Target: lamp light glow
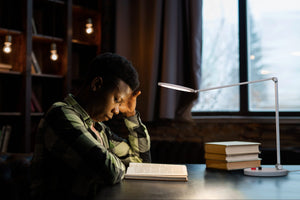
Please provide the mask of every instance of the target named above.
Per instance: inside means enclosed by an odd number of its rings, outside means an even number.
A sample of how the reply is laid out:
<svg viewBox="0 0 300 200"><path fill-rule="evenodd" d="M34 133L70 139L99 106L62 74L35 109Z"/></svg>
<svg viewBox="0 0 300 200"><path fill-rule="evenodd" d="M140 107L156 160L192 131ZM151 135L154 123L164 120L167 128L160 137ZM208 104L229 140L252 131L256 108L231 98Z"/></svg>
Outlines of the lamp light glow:
<svg viewBox="0 0 300 200"><path fill-rule="evenodd" d="M288 170L283 169L283 168L280 162L280 137L279 116L279 111L278 90L278 78L276 77L273 77L265 79L251 81L236 83L238 84L233 84L215 87L205 89L201 89L197 90L179 85L161 82L158 83L159 86L167 88L185 92L191 92L195 93L212 90L219 89L236 86L251 84L261 82L272 80L274 82L275 96L275 114L276 136L276 144L277 162L274 168L260 168L256 170L249 168L244 169L244 174L250 176L265 176L272 177L281 176L285 176L288 174Z"/></svg>
<svg viewBox="0 0 300 200"><path fill-rule="evenodd" d="M271 71L263 69L261 71L260 69L260 74L265 75L272 73L271 72Z"/></svg>
<svg viewBox="0 0 300 200"><path fill-rule="evenodd" d="M91 18L88 18L86 22L86 33L88 34L92 34L94 32L92 20Z"/></svg>
<svg viewBox="0 0 300 200"><path fill-rule="evenodd" d="M7 54L11 53L12 49L11 47L12 43L12 36L10 35L6 35L4 44L3 48L3 52Z"/></svg>
<svg viewBox="0 0 300 200"><path fill-rule="evenodd" d="M52 42L51 47L50 54L51 52L50 58L51 60L56 61L58 60L58 57L56 45L57 44L53 43Z"/></svg>
<svg viewBox="0 0 300 200"><path fill-rule="evenodd" d="M300 56L300 51L295 51L290 53L292 54L290 55L295 56Z"/></svg>

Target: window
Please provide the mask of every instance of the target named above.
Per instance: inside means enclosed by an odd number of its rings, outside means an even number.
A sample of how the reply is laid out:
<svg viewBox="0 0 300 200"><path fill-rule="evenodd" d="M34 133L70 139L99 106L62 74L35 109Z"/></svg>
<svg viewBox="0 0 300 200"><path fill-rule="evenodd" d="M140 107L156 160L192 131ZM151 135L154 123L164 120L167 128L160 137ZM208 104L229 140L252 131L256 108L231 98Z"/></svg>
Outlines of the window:
<svg viewBox="0 0 300 200"><path fill-rule="evenodd" d="M300 5L298 0L287 0L283 1L275 0L248 0L248 5L247 9L249 26L248 24L249 57L248 74L250 80L267 77L274 76L278 77L279 81L279 95L280 109L283 111L300 111L300 92L299 88L300 84L299 80L300 74L300 29L299 25L300 17ZM265 83L260 87L253 85L250 86L250 90L249 103L251 111L266 111L275 106L272 98L268 98L274 93L272 85L269 86Z"/></svg>
<svg viewBox="0 0 300 200"><path fill-rule="evenodd" d="M224 1L220 0L203 0L203 35L202 56L201 81L199 89L209 88L211 87L230 84L239 82L239 50L238 17L238 0L228 0ZM224 89L208 91L199 93L199 98L197 104L193 107L193 111L239 111L239 87L232 87Z"/></svg>
<svg viewBox="0 0 300 200"><path fill-rule="evenodd" d="M298 77L300 77L300 29L298 25L300 18L300 5L298 0L287 0L283 1L275 0L235 0L203 0L203 34L202 57L200 89L232 84L247 80L249 81L269 78L275 76L279 78L279 96L280 112L300 112L300 82ZM199 93L199 98L192 110L195 113L207 112L214 113L223 113L228 112L240 114L259 113L274 111L274 85L272 81L251 84L245 87L234 87L203 92ZM239 38L245 38L245 40Z"/></svg>

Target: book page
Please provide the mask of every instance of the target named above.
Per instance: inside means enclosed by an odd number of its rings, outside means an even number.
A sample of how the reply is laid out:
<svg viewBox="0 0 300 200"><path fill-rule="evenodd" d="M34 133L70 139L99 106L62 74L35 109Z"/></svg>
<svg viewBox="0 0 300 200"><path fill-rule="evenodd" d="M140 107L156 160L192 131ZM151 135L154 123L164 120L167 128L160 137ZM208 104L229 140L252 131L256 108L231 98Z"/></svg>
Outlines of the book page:
<svg viewBox="0 0 300 200"><path fill-rule="evenodd" d="M207 142L206 144L218 145L229 146L238 146L253 145L259 145L262 143L255 142L239 141L223 141L221 142Z"/></svg>
<svg viewBox="0 0 300 200"><path fill-rule="evenodd" d="M127 174L136 175L144 175L159 176L164 175L169 176L167 175L174 176L178 175L181 176L187 176L187 169L185 165L178 165L164 164L144 163L130 163L130 164L127 170Z"/></svg>

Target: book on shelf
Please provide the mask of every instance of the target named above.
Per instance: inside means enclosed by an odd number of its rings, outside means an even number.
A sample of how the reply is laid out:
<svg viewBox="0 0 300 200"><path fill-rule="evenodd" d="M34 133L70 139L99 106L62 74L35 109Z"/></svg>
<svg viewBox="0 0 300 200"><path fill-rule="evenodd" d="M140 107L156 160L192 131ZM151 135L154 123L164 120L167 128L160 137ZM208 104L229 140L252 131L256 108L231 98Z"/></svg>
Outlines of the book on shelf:
<svg viewBox="0 0 300 200"><path fill-rule="evenodd" d="M208 153L228 154L238 154L255 153L259 153L259 147L260 143L256 142L238 141L225 141L221 142L209 142L205 143L204 148L205 152Z"/></svg>
<svg viewBox="0 0 300 200"><path fill-rule="evenodd" d="M3 152L7 152L9 140L10 138L12 127L11 125L4 125L1 130L0 141L0 151Z"/></svg>
<svg viewBox="0 0 300 200"><path fill-rule="evenodd" d="M35 111L38 112L43 112L42 106L40 105L39 101L34 92L35 91L32 91L31 96L31 109L34 113Z"/></svg>
<svg viewBox="0 0 300 200"><path fill-rule="evenodd" d="M40 66L34 53L35 52L31 52L32 63L34 68L34 70L37 74L41 74L42 73L41 70Z"/></svg>
<svg viewBox="0 0 300 200"><path fill-rule="evenodd" d="M34 18L32 18L32 32L33 34L37 34L37 30Z"/></svg>
<svg viewBox="0 0 300 200"><path fill-rule="evenodd" d="M251 160L259 159L259 153L254 153L236 154L224 154L208 153L206 151L204 156L206 160L218 160L230 162L244 161Z"/></svg>
<svg viewBox="0 0 300 200"><path fill-rule="evenodd" d="M187 170L186 165L174 164L170 164L148 163L130 163L125 175L125 179L155 180L172 181L188 181L188 174Z"/></svg>
<svg viewBox="0 0 300 200"><path fill-rule="evenodd" d="M31 100L31 112L36 112L36 110L33 103L32 98Z"/></svg>
<svg viewBox="0 0 300 200"><path fill-rule="evenodd" d="M37 73L35 68L33 64L31 64L31 74L36 74Z"/></svg>
<svg viewBox="0 0 300 200"><path fill-rule="evenodd" d="M261 159L259 158L254 160L240 161L234 162L230 162L219 160L206 160L206 168L220 169L225 170L237 170L239 169L259 167L261 166Z"/></svg>
<svg viewBox="0 0 300 200"><path fill-rule="evenodd" d="M0 152L2 152L2 148L4 140L5 126L2 126L1 130L0 131Z"/></svg>
<svg viewBox="0 0 300 200"><path fill-rule="evenodd" d="M12 65L3 63L0 63L0 71L11 71L12 69Z"/></svg>

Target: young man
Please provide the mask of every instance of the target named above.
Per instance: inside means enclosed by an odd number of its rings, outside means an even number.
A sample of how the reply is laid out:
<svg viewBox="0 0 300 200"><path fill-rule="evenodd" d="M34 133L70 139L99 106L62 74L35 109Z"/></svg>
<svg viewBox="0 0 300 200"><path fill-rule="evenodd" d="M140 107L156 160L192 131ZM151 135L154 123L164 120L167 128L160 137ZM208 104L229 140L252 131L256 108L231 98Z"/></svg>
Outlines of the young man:
<svg viewBox="0 0 300 200"><path fill-rule="evenodd" d="M150 153L150 138L147 130L141 121L139 114L136 110L136 99L142 92L137 90L139 85L138 74L130 62L123 57L116 54L106 53L96 57L90 64L90 69L83 85L76 96L70 94L61 102L57 102L49 109L44 118L40 122L35 144L35 149L32 164L32 199L53 199L59 197L59 199L91 199L104 184L114 184L119 182L123 179L126 168L130 162L151 162ZM124 116L124 122L129 131L128 140L123 139L114 134L103 122L109 120L115 115L120 113Z"/></svg>

